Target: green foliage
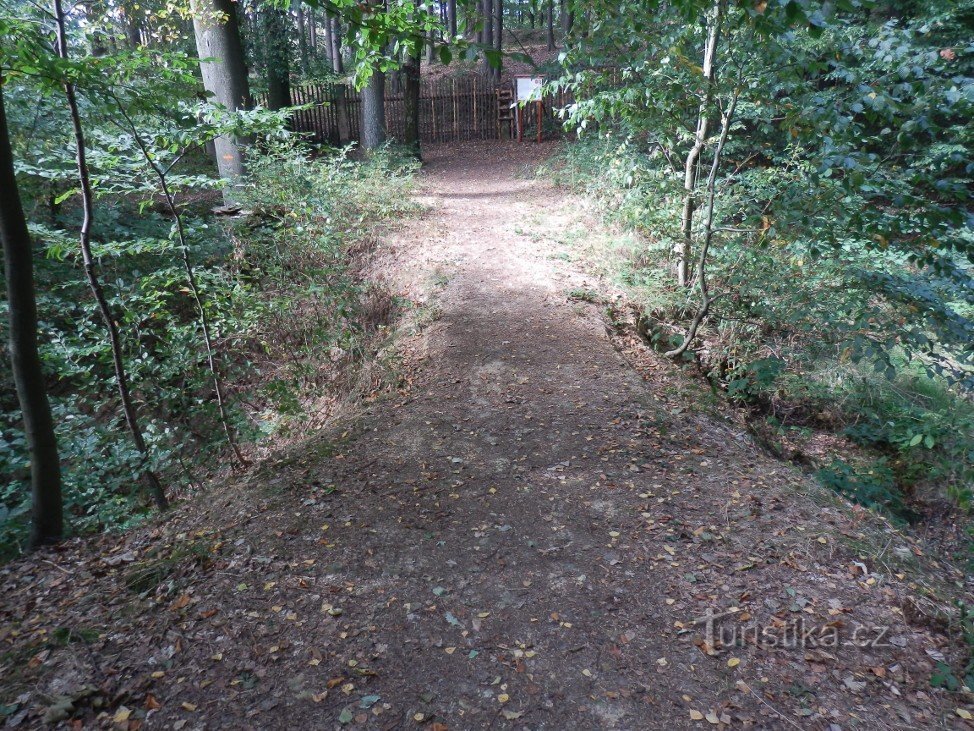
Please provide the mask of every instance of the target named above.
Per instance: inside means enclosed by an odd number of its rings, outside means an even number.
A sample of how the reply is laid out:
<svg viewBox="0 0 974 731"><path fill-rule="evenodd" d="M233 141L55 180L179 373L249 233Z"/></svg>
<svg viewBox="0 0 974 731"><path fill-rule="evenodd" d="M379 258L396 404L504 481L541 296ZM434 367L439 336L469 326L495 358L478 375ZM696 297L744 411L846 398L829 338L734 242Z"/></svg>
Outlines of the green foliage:
<svg viewBox="0 0 974 731"><path fill-rule="evenodd" d="M38 6L15 0L0 9L0 67L19 184L37 249L36 268L43 362L47 370L63 464L65 497L71 532L80 533L124 526L147 512L138 484L149 467L174 489L193 479L225 444L206 342L213 341L216 369L228 400L229 430L246 440L259 438L300 415L305 396L365 353L394 315L396 300L380 286L359 282L357 258L374 223L409 209L408 189L415 163L387 149L358 164L345 151L309 151L286 132L288 111L228 110L203 100L192 34L185 31L192 14L188 3L146 3L132 7L86 6L83 14L70 8L65 23L68 59L55 52L55 20ZM75 86L96 206L90 246L120 337L123 359L150 454L136 454L124 430L106 329L83 276L77 235L82 220L74 137L65 106L64 83ZM345 0L327 5L348 32L360 83L376 68L390 68L440 22L432 5L396 2L380 11ZM0 491L0 555L20 550L29 514L26 446L9 372L0 373L0 471L12 477ZM253 211L236 222L212 216L222 186L203 150L219 135L249 141L247 178L239 199ZM241 18L252 57L265 60L267 39L258 37L245 16ZM251 19L267 9L249 5ZM283 52L295 50L285 37ZM303 70L315 71L311 57Z"/></svg>
<svg viewBox="0 0 974 731"><path fill-rule="evenodd" d="M255 214L229 226L218 225L204 207L192 206L186 216L199 278L221 351L234 355L223 374L234 392L263 407L246 415L236 399L231 412L237 428L250 440L274 431L289 417L300 417L301 403L321 373L321 353L342 361L361 357L369 338L381 325L369 309L375 293L355 279L351 250L373 223L409 210L409 188L415 162L386 149L363 163L350 161L344 151L314 156L291 140L252 151L244 197ZM101 199L98 248L125 343L127 360L143 416L153 464L171 484L185 481L223 444L193 308L169 233L171 222L160 212L142 210L139 192L126 193L116 186ZM71 207L64 216L34 228L49 257L39 262L40 308L46 343L42 353L46 367L58 376L53 398L65 476L66 511L74 534L123 527L147 512L137 484L141 463L119 420L109 354L99 317L84 286L70 235ZM13 477L0 494L0 552L18 551L24 539L29 508L27 485L29 474L19 416L10 385L0 411L0 471ZM118 137L116 153L127 144Z"/></svg>
<svg viewBox="0 0 974 731"><path fill-rule="evenodd" d="M322 352L331 352L333 359L357 358L376 324L364 312L370 294L349 270L349 246L362 243L358 237L377 221L405 213L412 207L408 195L416 160L389 147L373 152L365 162L352 162L345 152L315 157L290 142L272 146L249 165L249 181L241 193L241 202L253 208L259 223L247 222L234 228L236 255L251 287L260 294L259 314L262 350L273 359L292 364L278 376L277 399L288 400L283 382L296 386L303 380L308 358L313 367Z"/></svg>
<svg viewBox="0 0 974 731"><path fill-rule="evenodd" d="M876 382L869 390L862 385L853 393L859 418L842 431L857 443L886 453L901 485L911 486L919 484L939 485L949 499L964 510L972 509L974 474L974 406L961 400L921 374L899 375L895 381Z"/></svg>
<svg viewBox="0 0 974 731"><path fill-rule="evenodd" d="M350 271L350 248L373 222L407 210L409 183L414 166L387 150L362 163L351 162L344 151L313 156L294 141L275 142L273 136L251 152L246 200L256 213L239 224L223 226L208 213L218 183L203 170L204 161L184 146L226 127L210 125L206 114L189 123L178 108L168 120L139 119L158 159L167 165L183 155L170 180L177 195L185 201L184 220L208 314L219 349L230 356L223 373L232 390L268 407L248 417L235 398L230 412L237 429L250 440L274 429L284 411L296 416L309 383L303 376L320 370L315 359L332 347L357 358L364 342L363 305L368 296ZM171 483L184 482L223 444L210 381L205 369L198 324L166 210L158 206L155 189L130 135L112 126L93 128L91 159L99 197L94 243L122 335L126 359L142 414L153 467ZM45 257L38 261L39 309L44 332L42 357L50 373L58 375L53 398L65 476L65 502L72 532L79 533L123 527L146 513L137 482L142 465L123 428L117 408L108 347L101 322L83 280L76 245L77 208L71 192L52 209L35 209L32 229ZM13 389L7 382L0 410L0 472L14 476L0 495L0 551L8 554L20 548L26 532L28 464ZM68 161L53 152L23 156L23 190L42 190L53 181L68 181ZM280 119L270 118L249 125L248 129L280 130Z"/></svg>
<svg viewBox="0 0 974 731"><path fill-rule="evenodd" d="M726 375L725 381L728 397L734 400L743 401L749 401L766 392L774 385L785 367L785 362L777 358L771 357L760 359L738 366Z"/></svg>
<svg viewBox="0 0 974 731"><path fill-rule="evenodd" d="M883 460L861 467L857 467L837 459L830 466L820 469L817 473L818 479L826 486L838 492L854 502L866 507L879 509L901 519L909 514L903 502L903 494L897 487L893 472Z"/></svg>
<svg viewBox="0 0 974 731"><path fill-rule="evenodd" d="M721 118L738 98L722 159L718 161L712 237L704 266L714 299L699 337L696 359L733 400L774 416L783 424L834 428L875 453L882 466L873 474L832 466L821 477L861 501L900 511L907 492L933 486L963 508L970 507L974 445L970 400L974 385L974 244L971 213L971 117L974 110L973 2L877 9L869 3L597 3L589 8L589 28L564 52L561 85L571 89L575 101L564 110L565 123L581 135L555 167L557 178L598 198L611 217L640 235L643 245L621 247L610 257L614 276L643 307L653 342L677 344L696 310L695 293L674 282L672 252L682 244L685 167L702 110L710 122L698 169L711 168ZM701 66L707 28L719 10L722 21L713 86L708 89ZM695 256L706 234L698 214L690 233ZM704 197L698 188L694 202L699 210Z"/></svg>
<svg viewBox="0 0 974 731"><path fill-rule="evenodd" d="M965 685L968 689L974 688L974 609L960 601L956 603L958 612L956 629L959 634L966 656L963 666L957 672L944 660L937 661L934 671L930 679L931 686L935 688L942 688L953 692L961 690Z"/></svg>
<svg viewBox="0 0 974 731"><path fill-rule="evenodd" d="M949 380L974 387L974 331L970 295L974 243L970 223L970 127L974 90L967 37L961 31L974 17L971 2L934 7L920 16L864 22L854 3L819 8L813 3L769 4L761 11L731 3L726 7L714 89L704 96L699 61L704 35L701 25L684 20L706 15L715 4L685 2L665 7L628 5L619 13L606 9L591 33L564 54L566 71L559 83L572 89L576 101L565 110L566 123L585 137L598 133L603 176L613 183L610 204L646 233L661 253L674 248L681 239L684 166L701 108L711 117L711 131L733 95L741 94L719 177L713 252L715 289L729 288L736 296L721 298L715 311L734 317L737 303L750 303L745 315L763 317L762 308L807 327L791 297L773 298L747 287L755 269L778 272L781 290L794 278L815 280L826 293L852 289L860 294L831 319L851 354L888 366L890 352L897 349ZM832 259L827 278L819 277L821 259ZM645 37L640 29L653 26L659 30Z"/></svg>

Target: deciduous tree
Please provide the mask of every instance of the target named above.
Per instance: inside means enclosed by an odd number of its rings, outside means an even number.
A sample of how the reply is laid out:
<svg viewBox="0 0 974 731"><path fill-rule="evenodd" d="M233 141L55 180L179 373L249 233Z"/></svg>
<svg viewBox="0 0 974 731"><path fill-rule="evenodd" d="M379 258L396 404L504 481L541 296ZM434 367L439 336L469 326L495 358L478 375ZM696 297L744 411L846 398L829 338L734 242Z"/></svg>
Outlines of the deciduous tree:
<svg viewBox="0 0 974 731"><path fill-rule="evenodd" d="M61 474L57 443L38 346L38 328L33 267L33 251L16 179L3 96L3 79L0 75L0 188L4 191L0 198L0 241L3 247L9 329L9 355L24 425L30 459L32 512L31 545L37 546L58 541L63 533Z"/></svg>

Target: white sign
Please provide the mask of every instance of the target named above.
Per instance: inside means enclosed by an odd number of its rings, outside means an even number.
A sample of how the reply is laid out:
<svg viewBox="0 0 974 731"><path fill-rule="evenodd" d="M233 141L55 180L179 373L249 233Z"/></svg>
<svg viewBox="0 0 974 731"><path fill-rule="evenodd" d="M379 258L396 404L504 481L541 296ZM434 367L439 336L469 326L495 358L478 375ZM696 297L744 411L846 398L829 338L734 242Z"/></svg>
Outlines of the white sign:
<svg viewBox="0 0 974 731"><path fill-rule="evenodd" d="M531 101L536 101L541 99L541 91L544 81L544 77L518 77L515 79L516 87L516 98L518 102Z"/></svg>

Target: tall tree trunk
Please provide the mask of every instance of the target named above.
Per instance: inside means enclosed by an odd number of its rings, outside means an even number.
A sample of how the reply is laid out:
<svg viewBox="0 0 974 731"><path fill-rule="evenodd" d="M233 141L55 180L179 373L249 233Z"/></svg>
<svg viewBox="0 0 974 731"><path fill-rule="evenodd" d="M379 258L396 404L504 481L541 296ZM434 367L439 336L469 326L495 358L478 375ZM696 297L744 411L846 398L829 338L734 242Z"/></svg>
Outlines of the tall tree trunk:
<svg viewBox="0 0 974 731"><path fill-rule="evenodd" d="M451 40L457 36L458 32L457 7L456 0L447 0L446 8L448 21L448 29Z"/></svg>
<svg viewBox="0 0 974 731"><path fill-rule="evenodd" d="M678 282L681 286L688 286L690 282L690 262L692 257L693 239L693 222L696 206L697 169L699 160L708 136L710 108L712 104L715 79L715 68L714 64L724 11L724 0L717 0L712 10L708 25L702 68L705 84L705 89L699 104L697 125L693 144L685 159L684 182L684 202L681 218L681 238L676 251L676 270Z"/></svg>
<svg viewBox="0 0 974 731"><path fill-rule="evenodd" d="M436 56L436 35L434 30L430 30L427 38L428 38L426 46L426 61L429 66L434 63Z"/></svg>
<svg viewBox="0 0 974 731"><path fill-rule="evenodd" d="M344 74L344 65L341 50L341 44L342 38L340 21L337 16L332 16L329 21L331 24L331 54L334 74Z"/></svg>
<svg viewBox="0 0 974 731"><path fill-rule="evenodd" d="M403 76L405 72L405 61L402 61L399 69L387 71L386 82L388 96L397 96L402 92L403 80Z"/></svg>
<svg viewBox="0 0 974 731"><path fill-rule="evenodd" d="M484 40L485 23L484 18L484 4L485 0L477 0L475 8L468 8L467 13L467 17L468 31L475 35L476 44L483 44Z"/></svg>
<svg viewBox="0 0 974 731"><path fill-rule="evenodd" d="M547 0L546 24L547 44L547 50L552 51L556 50L553 18L554 14L554 4L555 0Z"/></svg>
<svg viewBox="0 0 974 731"><path fill-rule="evenodd" d="M500 53L503 49L504 9L503 0L493 0L494 8L494 31L493 46ZM500 72L500 67L495 70L495 78L499 80Z"/></svg>
<svg viewBox="0 0 974 731"><path fill-rule="evenodd" d="M405 85L403 97L404 130L403 141L406 146L413 150L418 158L420 154L420 95L421 73L419 44L417 43L415 49L410 49L403 67Z"/></svg>
<svg viewBox="0 0 974 731"><path fill-rule="evenodd" d="M381 146L386 140L385 111L384 105L385 77L382 71L375 69L361 95L361 145L366 150L372 150Z"/></svg>
<svg viewBox="0 0 974 731"><path fill-rule="evenodd" d="M119 8L123 18L126 41L129 48L135 50L139 48L141 44L141 25L139 17L139 12L133 7L136 3L125 3Z"/></svg>
<svg viewBox="0 0 974 731"><path fill-rule="evenodd" d="M268 109L277 110L291 106L291 100L289 52L284 11L271 5L263 8L265 37L267 53L266 58L268 93Z"/></svg>
<svg viewBox="0 0 974 731"><path fill-rule="evenodd" d="M574 22L574 13L571 7L572 0L560 0L561 18L563 36L566 40L571 33Z"/></svg>
<svg viewBox="0 0 974 731"><path fill-rule="evenodd" d="M326 21L324 25L324 36L325 56L329 65L334 72L333 46L332 35L332 27L330 17L326 13Z"/></svg>
<svg viewBox="0 0 974 731"><path fill-rule="evenodd" d="M309 67L308 62L308 46L306 30L306 18L301 0L294 0L292 7L295 13L295 26L298 37L299 55L302 73L307 73Z"/></svg>
<svg viewBox="0 0 974 731"><path fill-rule="evenodd" d="M2 244L7 295L11 368L22 413L31 469L32 520L30 542L32 547L57 542L63 535L63 515L60 465L56 437L38 349L36 309L32 246L17 186L2 91L2 77L0 77L0 189L6 192L0 197L0 240Z"/></svg>
<svg viewBox="0 0 974 731"><path fill-rule="evenodd" d="M495 0L482 0L481 6L482 10L483 25L482 44L484 46L493 47L493 40L494 36L493 27L493 19L494 15L493 6ZM493 70L486 54L484 55L484 74L489 79L493 79Z"/></svg>
<svg viewBox="0 0 974 731"><path fill-rule="evenodd" d="M138 418L137 410L130 393L127 374L125 369L120 336L116 322L97 274L90 244L90 234L94 216L93 202L94 198L86 156L85 140L74 85L71 81L66 81L63 85L76 146L76 162L83 207L83 219L79 235L79 240L86 279L108 330L116 381L125 419L133 440L144 461L148 459L149 453ZM57 34L57 52L61 59L68 60L68 53L65 18L61 0L53 0ZM160 509L165 509L168 505L164 490L154 471L147 467L144 472L150 494Z"/></svg>
<svg viewBox="0 0 974 731"><path fill-rule="evenodd" d="M316 53L318 48L317 37L316 15L314 7L309 7L307 13L308 36L309 46ZM329 47L328 52L330 57L330 49ZM326 23L327 21L327 14L326 16Z"/></svg>
<svg viewBox="0 0 974 731"><path fill-rule="evenodd" d="M248 108L251 102L247 73L236 12L236 3L231 0L192 0L193 21L197 50L201 59L214 59L200 63L204 87L212 96L215 101L231 111ZM235 182L243 175L244 167L240 144L246 141L221 135L215 142L218 169L221 177ZM227 187L223 192L226 200L233 201L232 191Z"/></svg>

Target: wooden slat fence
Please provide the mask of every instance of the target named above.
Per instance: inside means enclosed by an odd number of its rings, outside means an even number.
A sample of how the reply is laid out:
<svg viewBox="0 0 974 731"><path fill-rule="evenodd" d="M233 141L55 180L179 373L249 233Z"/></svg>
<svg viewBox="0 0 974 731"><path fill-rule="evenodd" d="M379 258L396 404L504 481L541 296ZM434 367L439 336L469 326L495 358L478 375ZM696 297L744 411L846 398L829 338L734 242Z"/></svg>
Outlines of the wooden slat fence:
<svg viewBox="0 0 974 731"><path fill-rule="evenodd" d="M447 142L506 138L512 134L507 124L501 126L498 121L497 87L478 74L461 77L422 81L420 93L420 139L424 142ZM322 84L310 83L292 86L292 100L295 105L310 104L309 108L294 113L295 130L307 134L317 143L337 145L360 139L361 94L347 84ZM385 104L388 137L401 139L404 127L404 105L401 91L391 91L388 79ZM544 122L547 136L556 133L561 126L553 111L568 102L566 93L562 92L554 97L544 99ZM525 134L533 138L536 128L536 111L534 103L525 108ZM259 96L258 103L266 101Z"/></svg>

